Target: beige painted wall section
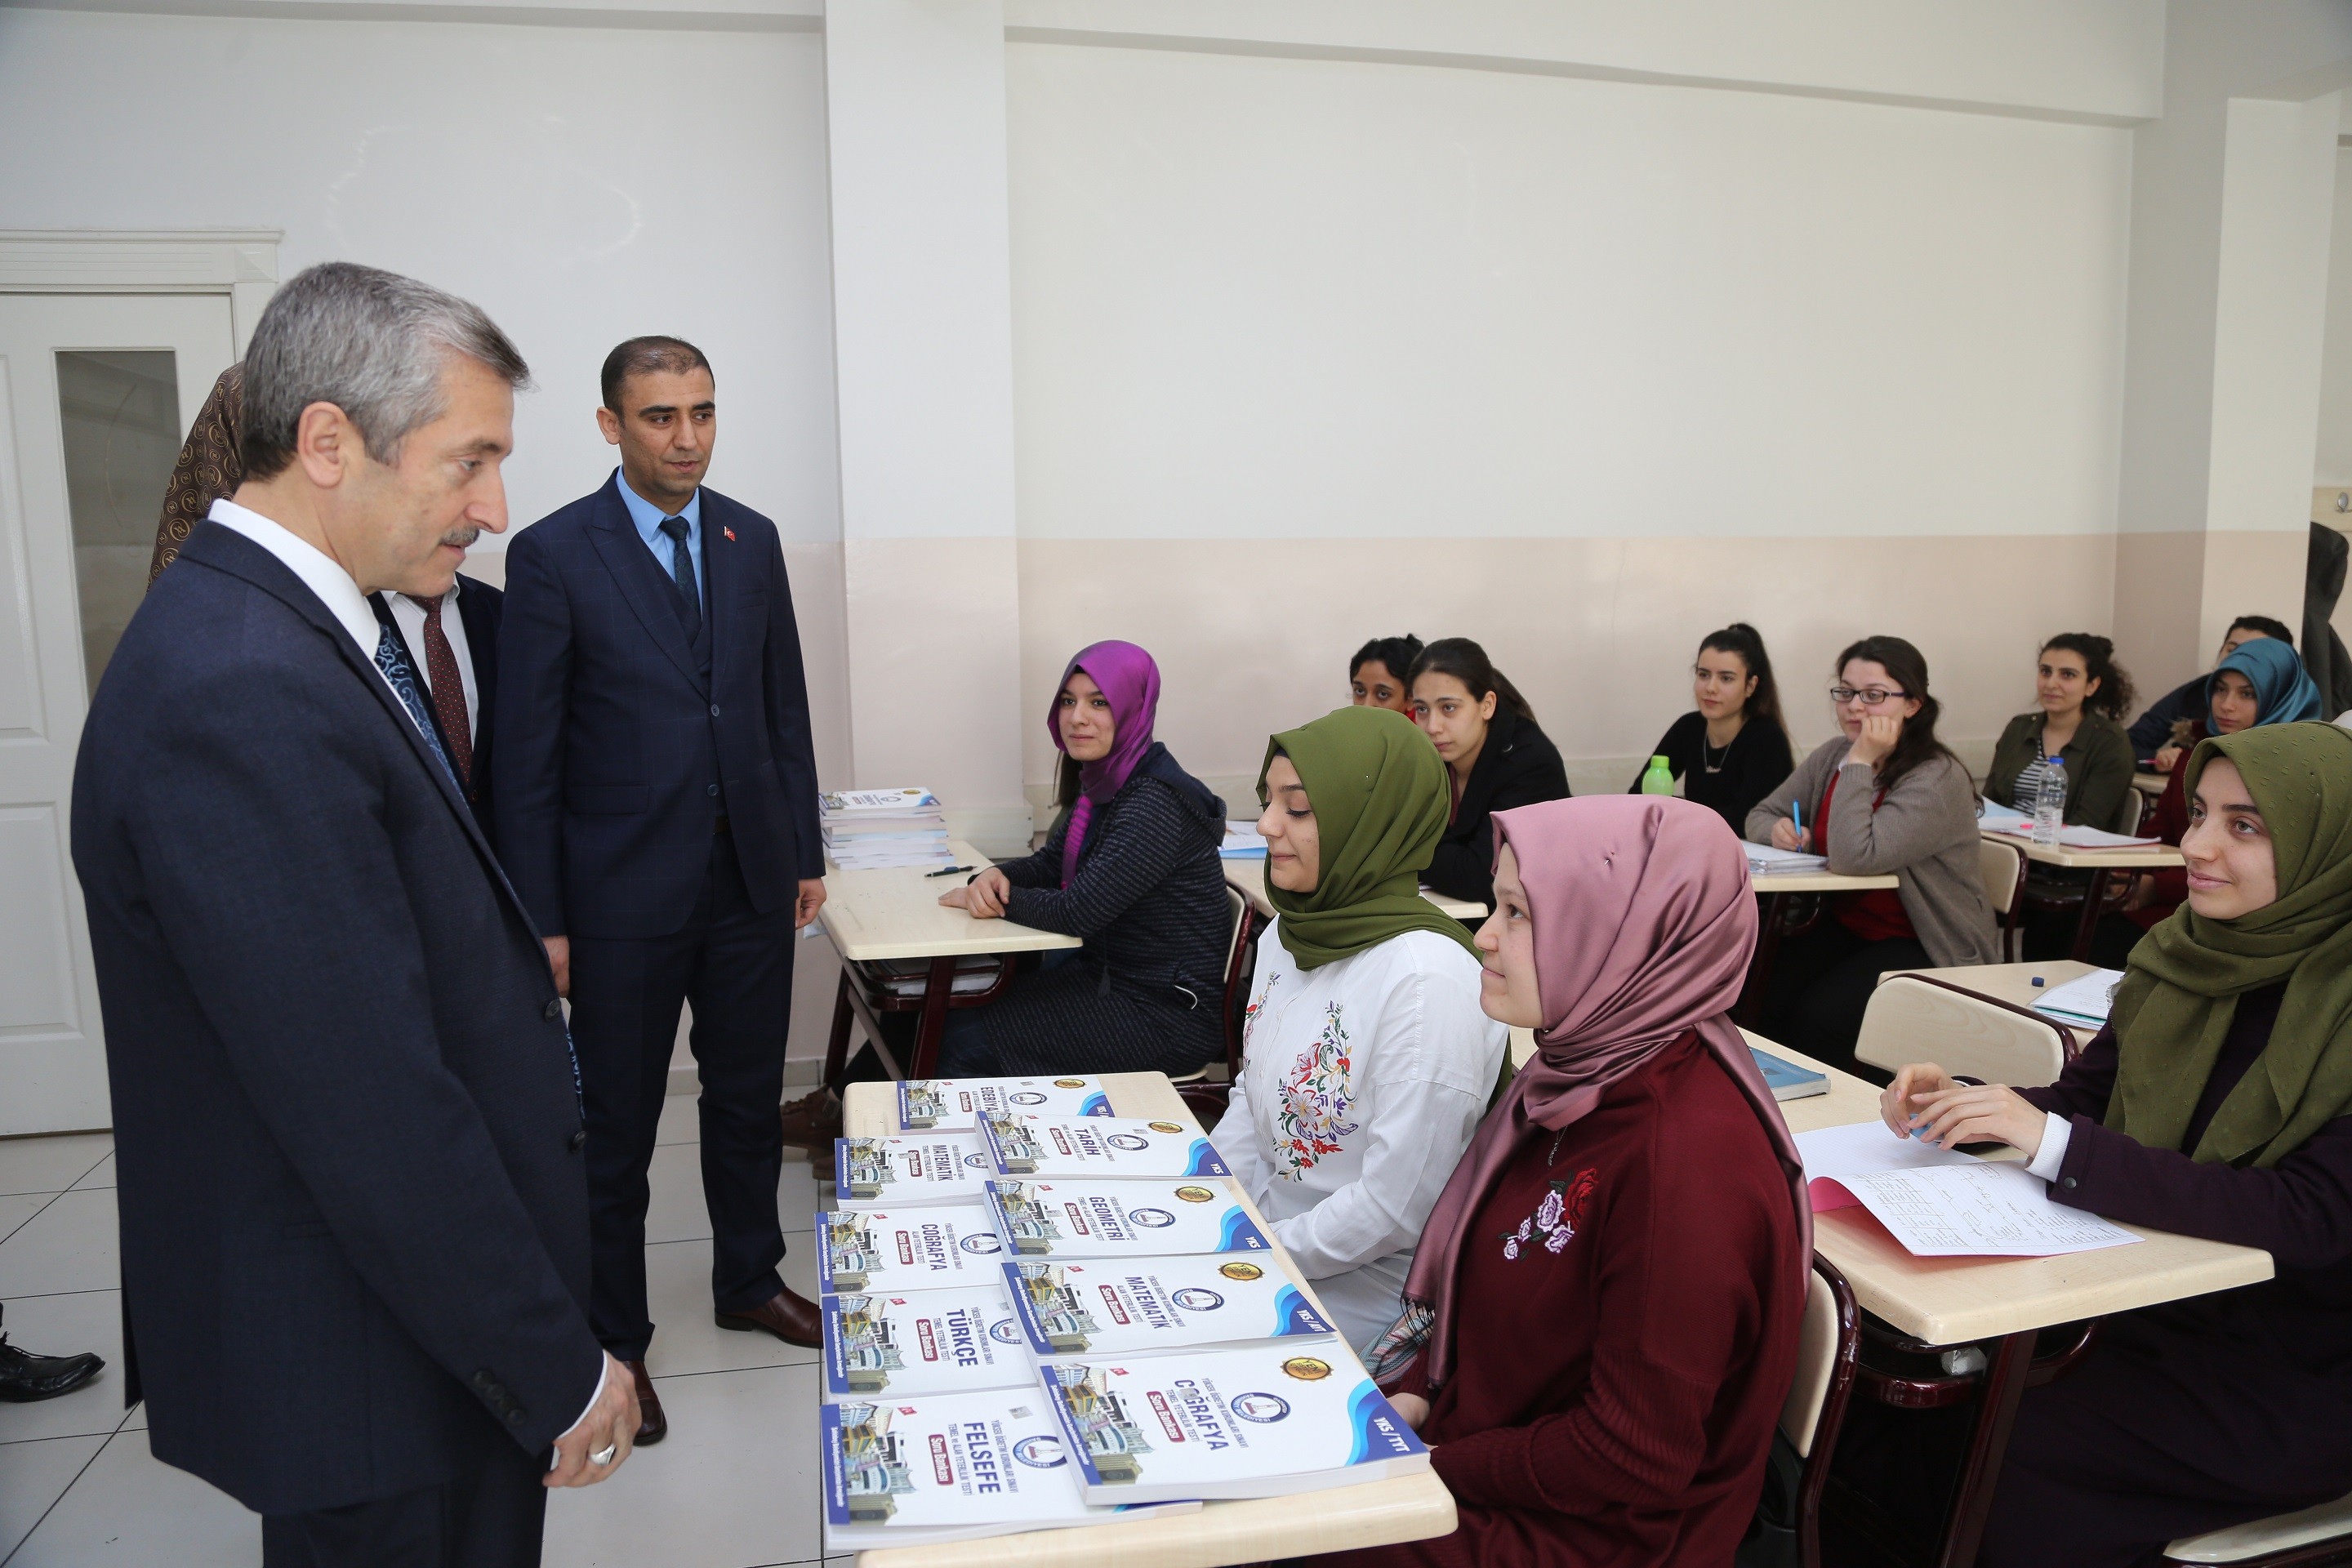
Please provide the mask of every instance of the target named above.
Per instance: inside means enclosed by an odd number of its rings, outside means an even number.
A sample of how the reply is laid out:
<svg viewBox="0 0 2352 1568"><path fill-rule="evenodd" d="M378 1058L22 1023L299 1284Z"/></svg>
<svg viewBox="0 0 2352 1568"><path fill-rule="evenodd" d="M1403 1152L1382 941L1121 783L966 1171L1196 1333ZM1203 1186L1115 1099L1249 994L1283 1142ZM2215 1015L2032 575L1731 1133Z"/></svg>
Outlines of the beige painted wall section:
<svg viewBox="0 0 2352 1568"><path fill-rule="evenodd" d="M1194 542L1163 541L1023 542L1020 564L1023 628L1021 745L1032 790L1050 777L1054 755L1042 726L1053 683L1071 651L1098 637L1123 637L1150 648L1164 672L1159 733L1188 768L1202 775L1254 775L1268 735L1345 702L1346 658L1370 636L1476 637L1534 704L1539 721L1570 759L1622 759L1642 754L1691 702L1686 672L1699 637L1734 618L1756 624L1772 652L1800 747L1829 738L1829 662L1848 640L1875 631L1906 636L1926 652L1954 743L1994 737L2009 716L2032 705L2032 662L2041 638L2058 630L2106 630L2117 563L2113 536L1758 540L1571 539Z"/></svg>

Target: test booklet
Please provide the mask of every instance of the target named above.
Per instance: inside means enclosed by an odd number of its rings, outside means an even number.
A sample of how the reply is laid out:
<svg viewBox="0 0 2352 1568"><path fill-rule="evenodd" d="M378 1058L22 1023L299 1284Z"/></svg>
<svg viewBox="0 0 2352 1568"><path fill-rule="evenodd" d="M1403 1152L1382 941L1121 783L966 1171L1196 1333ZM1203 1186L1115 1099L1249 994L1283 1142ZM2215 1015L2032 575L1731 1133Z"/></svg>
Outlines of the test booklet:
<svg viewBox="0 0 2352 1568"><path fill-rule="evenodd" d="M2063 1022L2096 1029L2107 1024L2113 991L2124 977L2123 970L2097 969L2058 986L2048 988L2033 1005L2034 1010L2047 1014Z"/></svg>
<svg viewBox="0 0 2352 1568"><path fill-rule="evenodd" d="M1894 1133L1882 1123L1870 1121L1797 1134L1814 1213L1860 1205L1915 1256L2055 1256L2137 1243L2141 1237L2095 1215L2052 1202L2045 1184L2017 1163L1990 1162Z"/></svg>
<svg viewBox="0 0 2352 1568"><path fill-rule="evenodd" d="M992 1283L1000 1278L998 1266L1007 1252L992 1209L984 1205L943 1204L906 1210L851 1209L819 1215L815 1237L820 1289L837 1293L877 1292L896 1295L908 1290Z"/></svg>
<svg viewBox="0 0 2352 1568"><path fill-rule="evenodd" d="M1160 1178L1230 1175L1205 1133L1176 1121L1108 1118L1049 1119L1017 1116L983 1116L978 1122L998 1176Z"/></svg>
<svg viewBox="0 0 2352 1568"><path fill-rule="evenodd" d="M1272 1245L1228 1185L1222 1183L1124 1181L1028 1182L998 1178L986 1184L983 1200L1005 1245L1020 1257L1119 1258L1199 1254L1272 1252Z"/></svg>
<svg viewBox="0 0 2352 1568"><path fill-rule="evenodd" d="M974 1286L887 1296L874 1293L826 1294L819 1299L827 1398L943 1394L1034 1384L1036 1375L1022 1325L1000 1278Z"/></svg>
<svg viewBox="0 0 2352 1568"><path fill-rule="evenodd" d="M1240 821L1227 820L1220 850L1221 858L1233 859L1265 858L1268 853L1266 842L1258 831L1255 821Z"/></svg>
<svg viewBox="0 0 2352 1568"><path fill-rule="evenodd" d="M1742 844L1751 875L1826 871L1828 863L1824 855L1781 849L1772 846L1748 841Z"/></svg>
<svg viewBox="0 0 2352 1568"><path fill-rule="evenodd" d="M1021 1388L976 1393L826 1404L819 1408L820 1460L825 1508L825 1546L828 1552L967 1540L1026 1531L1098 1523L1140 1512L1187 1512L1199 1505L1176 1502L1152 1510L1087 1504L1056 1418L1034 1379Z"/></svg>
<svg viewBox="0 0 2352 1568"><path fill-rule="evenodd" d="M1429 1468L1428 1450L1361 1369L1344 1342L1335 1338L1282 1342L1245 1348L1175 1352L1123 1362L1097 1356L1082 1363L1049 1363L1040 1369L1078 1473L1081 1493L1090 1503L1271 1497L1364 1483Z"/></svg>
<svg viewBox="0 0 2352 1568"><path fill-rule="evenodd" d="M1303 1289L1275 1258L1207 1255L1089 1261L1004 1261L1001 1266L1013 1309L1031 1349L1040 1356L1087 1353L1114 1355L1241 1342L1333 1334L1337 1331L1307 1300Z"/></svg>
<svg viewBox="0 0 2352 1568"><path fill-rule="evenodd" d="M1060 1118L1108 1117L1112 1112L1103 1087L1097 1079L1083 1076L1026 1079L906 1079L897 1084L899 1125L902 1131L944 1131L974 1129L982 1113Z"/></svg>
<svg viewBox="0 0 2352 1568"><path fill-rule="evenodd" d="M988 1178L996 1172L986 1145L977 1133L966 1131L877 1137L844 1137L835 1141L837 1201L845 1205L908 1205L944 1203L970 1204L981 1199Z"/></svg>
<svg viewBox="0 0 2352 1568"><path fill-rule="evenodd" d="M1750 1046L1751 1056L1775 1100L1784 1101L1826 1094L1831 1087L1826 1074L1801 1067L1778 1056Z"/></svg>

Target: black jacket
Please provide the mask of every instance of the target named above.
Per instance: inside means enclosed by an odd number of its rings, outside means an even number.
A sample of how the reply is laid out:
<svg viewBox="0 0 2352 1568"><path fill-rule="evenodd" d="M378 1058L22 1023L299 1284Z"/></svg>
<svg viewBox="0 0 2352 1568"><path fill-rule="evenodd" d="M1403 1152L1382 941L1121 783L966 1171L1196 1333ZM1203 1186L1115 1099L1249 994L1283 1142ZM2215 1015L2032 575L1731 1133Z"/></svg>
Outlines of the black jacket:
<svg viewBox="0 0 2352 1568"><path fill-rule="evenodd" d="M2157 751L2173 743L2173 727L2181 720L2202 721L2208 717L2209 700L2208 693L2210 673L2198 676L2151 702L2131 724L2127 731L2137 761L2144 768L2149 765Z"/></svg>
<svg viewBox="0 0 2352 1568"><path fill-rule="evenodd" d="M1563 762L1555 746L1532 721L1520 719L1509 708L1499 705L1452 820L1442 837L1423 879L1427 885L1452 897L1492 904L1494 846L1490 819L1493 812L1570 795Z"/></svg>
<svg viewBox="0 0 2352 1568"><path fill-rule="evenodd" d="M457 601L476 689L476 710L469 741L472 761L470 801L477 822L495 848L496 839L491 783L499 634L502 616L502 593L497 588L460 573ZM421 673L425 669L425 649L410 647L383 593L368 595L379 625L389 627L408 658L412 669ZM427 712L447 750L449 739L428 694L420 688L419 695L426 699Z"/></svg>
<svg viewBox="0 0 2352 1568"><path fill-rule="evenodd" d="M1718 753L1706 744L1706 717L1694 709L1676 721L1660 740L1653 754L1667 756L1672 775L1684 783L1684 798L1708 807L1723 816L1736 836L1744 836L1748 814L1759 802L1794 771L1794 762L1786 731L1777 722L1752 719L1744 724L1728 746ZM1638 773L1629 793L1639 793L1641 776Z"/></svg>
<svg viewBox="0 0 2352 1568"><path fill-rule="evenodd" d="M585 1317L589 1254L581 1106L552 977L537 931L423 735L340 622L278 560L233 531L203 521L132 618L93 699L73 779L72 842L95 959L112 1096L125 1321L147 1400L152 1452L266 1514L327 1509L439 1483L454 1476L467 1428L487 1418L533 1454L575 1422L597 1384L603 1357Z"/></svg>

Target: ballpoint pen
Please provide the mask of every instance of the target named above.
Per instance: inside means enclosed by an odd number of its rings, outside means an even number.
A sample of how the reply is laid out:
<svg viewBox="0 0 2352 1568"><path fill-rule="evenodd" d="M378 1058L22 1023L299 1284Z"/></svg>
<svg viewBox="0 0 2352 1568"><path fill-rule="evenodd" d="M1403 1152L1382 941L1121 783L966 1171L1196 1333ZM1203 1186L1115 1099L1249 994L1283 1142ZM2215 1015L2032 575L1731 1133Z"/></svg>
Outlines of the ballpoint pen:
<svg viewBox="0 0 2352 1568"><path fill-rule="evenodd" d="M968 865L952 865L926 874L926 878L936 878L956 873L972 871L974 868Z"/></svg>

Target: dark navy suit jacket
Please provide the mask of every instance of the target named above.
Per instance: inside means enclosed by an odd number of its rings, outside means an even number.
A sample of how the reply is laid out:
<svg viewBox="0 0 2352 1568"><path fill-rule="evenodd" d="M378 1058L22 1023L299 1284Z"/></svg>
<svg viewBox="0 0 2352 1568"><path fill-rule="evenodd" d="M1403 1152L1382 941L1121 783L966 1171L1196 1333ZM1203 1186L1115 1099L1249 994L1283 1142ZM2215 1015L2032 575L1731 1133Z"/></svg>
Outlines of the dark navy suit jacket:
<svg viewBox="0 0 2352 1568"><path fill-rule="evenodd" d="M460 573L458 580L462 586L457 600L476 689L476 709L471 736L473 807L478 824L495 847L495 822L491 788L495 701L502 595L499 589ZM379 625L389 626L408 658L412 670L422 672L425 667L423 647L411 647L383 594L368 595ZM443 731L438 710L420 686L419 696L426 698L427 712L438 732ZM441 735L446 749L449 739L445 731Z"/></svg>
<svg viewBox="0 0 2352 1568"><path fill-rule="evenodd" d="M94 697L73 780L72 850L86 900L105 1028L116 1135L122 1280L155 1453L264 1513L311 1511L451 1479L467 1427L488 1416L526 1450L538 1453L577 1419L596 1386L603 1362L584 1314L590 1255L581 1110L552 977L535 929L424 737L339 620L277 557L231 530L203 521L131 621Z"/></svg>
<svg viewBox="0 0 2352 1568"><path fill-rule="evenodd" d="M706 487L700 491L705 606L711 638L707 675L690 644L665 570L638 533L620 496L617 472L602 489L517 533L508 551L496 734L495 786L499 852L516 888L546 934L648 939L677 932L691 916L708 870L716 818L724 811L751 901L763 913L792 906L799 879L823 876L815 773L801 649L778 532L769 520Z"/></svg>

